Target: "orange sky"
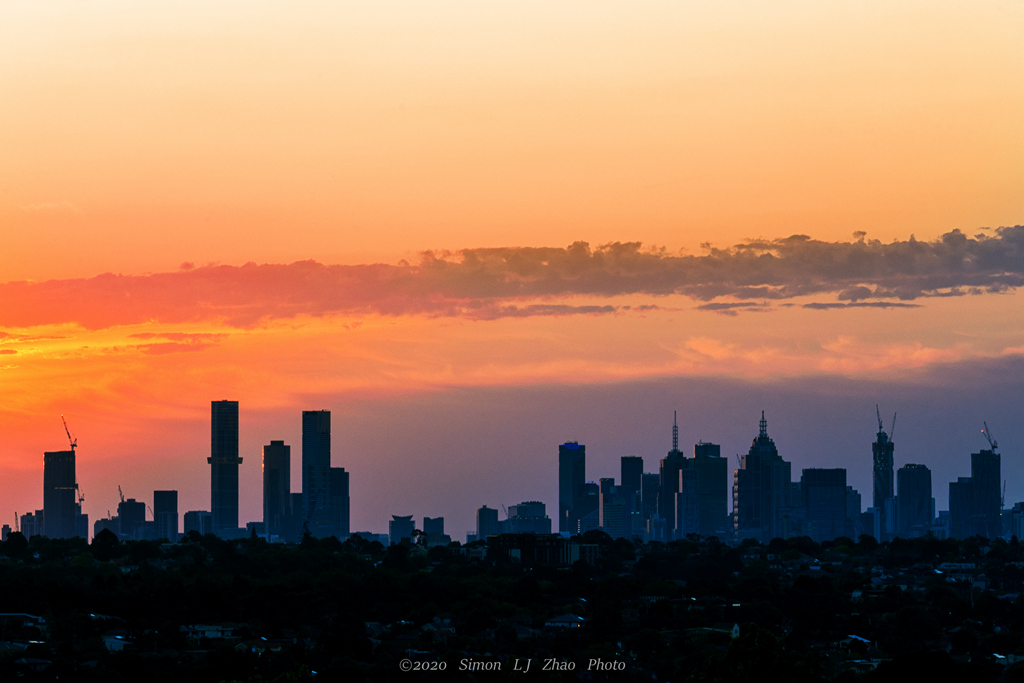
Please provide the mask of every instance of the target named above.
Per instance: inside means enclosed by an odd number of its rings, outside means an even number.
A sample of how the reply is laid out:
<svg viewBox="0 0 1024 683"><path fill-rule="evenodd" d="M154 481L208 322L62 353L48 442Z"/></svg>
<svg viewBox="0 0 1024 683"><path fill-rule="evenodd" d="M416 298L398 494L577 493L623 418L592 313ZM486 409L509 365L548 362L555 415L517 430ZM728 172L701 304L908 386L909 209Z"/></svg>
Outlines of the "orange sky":
<svg viewBox="0 0 1024 683"><path fill-rule="evenodd" d="M97 466L78 468L92 518L107 511L118 478L137 482L139 498L171 477L184 492L182 510L208 505L208 471L181 466L201 459L210 399L231 398L269 418L252 428L250 448L296 430L286 417L305 408L343 409L361 399L437 394L463 387L552 386L706 375L763 381L806 376L891 377L938 364L1013 357L1024 351L1024 309L1016 292L1016 236L988 230L969 258L988 263L984 282L970 268L947 282L940 236L1024 223L1024 7L1019 3L644 3L370 3L10 2L0 6L0 196L0 337L0 514L41 506L40 453L63 444L57 415L67 414ZM667 248L665 260L553 273L569 284L549 291L518 269L481 281L460 250L481 247L565 247L580 240L598 245L635 241ZM738 251L708 297L680 279L677 254L706 255L703 242L727 250L751 238L779 239L802 232L817 242L782 256L816 285L775 275L749 285L781 288L761 299L738 284L747 271ZM833 287L819 250L855 244L854 231L865 231L879 264L891 263L890 242L912 251L911 234L933 251L910 286L895 274L837 273ZM246 275L242 263L287 264L308 259L324 264L411 263L385 282L364 273L325 274L294 268ZM383 510L353 499L355 525L383 530ZM420 252L445 249L453 271L430 271ZM845 302L897 303L912 307L805 309ZM366 463L342 448L334 456L358 477ZM129 281L91 280L104 273L157 276ZM523 276L524 290L491 292ZM314 296L319 281L341 294ZM9 285L23 279L43 284L34 289ZM539 255L529 268L550 268Z"/></svg>

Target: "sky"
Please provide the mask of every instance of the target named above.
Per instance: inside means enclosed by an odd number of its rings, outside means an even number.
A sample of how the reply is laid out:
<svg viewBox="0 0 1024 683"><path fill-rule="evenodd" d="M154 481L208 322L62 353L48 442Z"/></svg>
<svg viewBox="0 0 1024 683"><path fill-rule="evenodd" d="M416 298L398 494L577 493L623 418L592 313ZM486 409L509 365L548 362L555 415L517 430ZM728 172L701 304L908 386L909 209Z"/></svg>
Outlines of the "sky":
<svg viewBox="0 0 1024 683"><path fill-rule="evenodd" d="M5 2L0 10L0 521L42 506L42 452L67 448L61 414L78 440L78 477L92 521L116 509L117 489L151 504L154 489L179 489L179 511L209 508L209 401L240 401L241 520L260 520L260 447L280 438L293 446L293 488L298 486L302 410L332 410L333 464L351 472L352 529L385 532L390 515L443 516L454 539L473 528L473 510L538 499L557 509L557 444L572 439L587 444L588 480L618 475L619 456L642 455L650 472L671 445L671 419L678 409L682 444L713 440L731 457L748 449L763 409L781 454L794 468L842 466L869 506L876 403L895 430L896 464L928 464L938 508L945 509L948 481L969 474L969 454L987 445L980 432L985 420L1000 445L1007 504L1024 499L1024 299L1024 53L1024 4L1017 2L707 2L413 3L156 2Z"/></svg>

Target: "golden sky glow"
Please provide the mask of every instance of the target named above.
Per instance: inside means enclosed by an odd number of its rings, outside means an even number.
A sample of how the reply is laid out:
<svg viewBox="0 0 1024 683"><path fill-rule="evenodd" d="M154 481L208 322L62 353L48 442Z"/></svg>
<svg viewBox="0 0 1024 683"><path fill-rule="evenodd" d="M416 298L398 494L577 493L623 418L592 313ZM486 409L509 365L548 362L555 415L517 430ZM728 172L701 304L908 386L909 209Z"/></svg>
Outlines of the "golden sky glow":
<svg viewBox="0 0 1024 683"><path fill-rule="evenodd" d="M119 477L152 491L166 477L183 490L182 511L208 505L208 472L202 463L210 400L232 398L254 412L243 456L256 466L259 444L284 436L296 445L297 411L476 387L552 386L709 376L761 382L810 376L894 378L921 368L1020 356L1024 347L1021 231L995 229L1024 223L1024 6L1019 3L585 3L5 2L0 7L0 442L0 513L41 507L40 454L63 444L56 415L68 414L97 466L78 466L93 519L105 512ZM355 526L382 529L386 505L353 500ZM379 464L345 450L339 440L334 460L366 480ZM601 244L643 242L639 255L613 262ZM769 252L786 267L762 275L755 257ZM777 242L755 253L743 245L799 234L811 241ZM294 264L309 259L325 265L385 264L351 271ZM551 247L554 252L468 252L512 247ZM566 247L588 241L587 259Z"/></svg>

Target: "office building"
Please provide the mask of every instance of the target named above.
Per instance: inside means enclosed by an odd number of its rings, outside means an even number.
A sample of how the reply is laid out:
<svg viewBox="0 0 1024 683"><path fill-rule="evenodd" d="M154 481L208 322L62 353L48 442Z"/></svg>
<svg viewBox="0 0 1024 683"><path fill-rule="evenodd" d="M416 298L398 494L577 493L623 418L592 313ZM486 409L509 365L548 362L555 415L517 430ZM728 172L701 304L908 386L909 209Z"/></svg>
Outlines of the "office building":
<svg viewBox="0 0 1024 683"><path fill-rule="evenodd" d="M894 531L893 518L893 487L894 443L890 440L890 436L884 430L882 421L876 405L876 414L878 418L878 431L876 435L876 441L872 444L873 462L873 507L875 511L874 525L875 529L874 534L879 541L888 540Z"/></svg>
<svg viewBox="0 0 1024 683"><path fill-rule="evenodd" d="M141 540L145 537L146 509L146 504L133 498L129 498L120 502L117 509L118 513L119 527L118 538L124 540Z"/></svg>
<svg viewBox="0 0 1024 683"><path fill-rule="evenodd" d="M52 538L70 538L77 535L76 502L76 494L75 449L67 451L44 452L44 477L42 535Z"/></svg>
<svg viewBox="0 0 1024 683"><path fill-rule="evenodd" d="M803 470L800 485L801 501L805 512L804 521L804 533L817 542L831 541L841 536L847 535L848 526L847 522L848 494L846 480L846 470L842 468L812 468Z"/></svg>
<svg viewBox="0 0 1024 683"><path fill-rule="evenodd" d="M263 447L263 509L264 529L269 541L284 540L285 528L290 511L290 446L281 441L273 441Z"/></svg>
<svg viewBox="0 0 1024 683"><path fill-rule="evenodd" d="M687 533L694 532L705 538L712 537L725 538L731 535L727 508L729 495L727 458L721 457L719 445L702 441L694 445L694 458L684 461L683 466L695 472L691 479L696 487L696 491L687 491L688 495L695 494L696 501L690 505L695 505L697 517L687 523ZM681 493L687 490L680 488Z"/></svg>
<svg viewBox="0 0 1024 683"><path fill-rule="evenodd" d="M331 411L302 411L302 478L303 514L306 529L315 537L323 537L330 536L334 526L331 522L332 512L331 493Z"/></svg>
<svg viewBox="0 0 1024 683"><path fill-rule="evenodd" d="M919 464L906 464L897 470L897 533L903 538L914 538L926 535L930 530L933 523L934 500L932 496L931 472L926 466Z"/></svg>
<svg viewBox="0 0 1024 683"><path fill-rule="evenodd" d="M641 496L643 469L643 459L638 456L624 456L621 458L620 471L620 486L623 492L632 494L634 503L634 511L638 512L641 500Z"/></svg>
<svg viewBox="0 0 1024 683"><path fill-rule="evenodd" d="M527 501L508 507L509 529L510 533L550 534L552 530L551 520L547 517L545 504L538 501Z"/></svg>
<svg viewBox="0 0 1024 683"><path fill-rule="evenodd" d="M678 517L676 510L676 498L679 491L679 472L686 458L680 451L678 447L678 433L677 414L675 410L672 431L672 448L659 463L659 486L658 515L665 520L667 532L670 539L677 538Z"/></svg>
<svg viewBox="0 0 1024 683"><path fill-rule="evenodd" d="M213 533L212 514L208 511L187 511L183 518L184 534L194 531L201 535L209 533Z"/></svg>
<svg viewBox="0 0 1024 683"><path fill-rule="evenodd" d="M763 410L758 435L753 441L749 452L741 458L741 468L734 471L733 498L733 525L737 540L753 538L765 543L782 535L782 513L790 504L791 486L791 464L780 457L773 441L767 434L767 425Z"/></svg>
<svg viewBox="0 0 1024 683"><path fill-rule="evenodd" d="M430 537L441 536L445 535L444 528L444 517L439 517L433 518L427 517L423 517L422 532Z"/></svg>
<svg viewBox="0 0 1024 683"><path fill-rule="evenodd" d="M599 484L599 527L612 538L630 538L632 531L632 522L631 518L633 493L615 485L613 478L601 478Z"/></svg>
<svg viewBox="0 0 1024 683"><path fill-rule="evenodd" d="M349 485L349 474L344 468L332 466L329 470L330 482L330 513L328 523L328 528L324 530L324 536L333 536L341 540L347 538L350 532L350 508Z"/></svg>
<svg viewBox="0 0 1024 683"><path fill-rule="evenodd" d="M179 520L178 513L178 492L174 490L163 490L154 492L154 502L153 507L155 530L155 538L160 539L166 539L175 543L178 539Z"/></svg>
<svg viewBox="0 0 1024 683"><path fill-rule="evenodd" d="M500 533L500 528L498 520L498 510L489 508L485 505L477 509L476 516L476 536L478 540L487 540L487 537Z"/></svg>
<svg viewBox="0 0 1024 683"><path fill-rule="evenodd" d="M660 492L660 475L657 473L644 473L641 478L641 498L640 509L641 517L644 523L657 515Z"/></svg>
<svg viewBox="0 0 1024 683"><path fill-rule="evenodd" d="M389 539L391 544L398 544L405 540L411 541L415 527L412 515L406 516L401 516L393 515L392 519L389 523Z"/></svg>
<svg viewBox="0 0 1024 683"><path fill-rule="evenodd" d="M585 473L585 446L574 442L567 442L559 446L559 532L577 534L580 514L579 506L584 493Z"/></svg>
<svg viewBox="0 0 1024 683"><path fill-rule="evenodd" d="M949 483L949 502L950 538L965 538L973 536L983 536L987 538L996 538L1002 534L1000 481L1001 473L1000 455L996 453L994 444L992 450L984 450L971 454L971 477L960 477L957 481Z"/></svg>
<svg viewBox="0 0 1024 683"><path fill-rule="evenodd" d="M239 452L239 405L237 401L222 400L211 402L211 455L208 459L211 469L211 508L213 533L228 537L238 536L239 466L242 462Z"/></svg>

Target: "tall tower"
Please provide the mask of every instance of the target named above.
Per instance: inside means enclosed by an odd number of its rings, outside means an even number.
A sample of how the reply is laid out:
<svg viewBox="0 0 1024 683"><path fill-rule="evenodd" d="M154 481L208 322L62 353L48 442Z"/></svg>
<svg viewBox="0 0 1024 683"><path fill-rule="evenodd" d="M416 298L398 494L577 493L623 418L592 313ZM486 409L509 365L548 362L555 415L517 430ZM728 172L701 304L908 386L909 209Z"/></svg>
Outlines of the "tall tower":
<svg viewBox="0 0 1024 683"><path fill-rule="evenodd" d="M176 542L178 538L178 492L174 490L156 490L154 494L153 512L156 531L154 536L158 539L165 538L172 542Z"/></svg>
<svg viewBox="0 0 1024 683"><path fill-rule="evenodd" d="M878 521L876 525L880 536L879 541L887 540L889 536L889 531L892 527L892 518L893 496L894 442L890 440L890 435L885 432L877 405L876 414L878 421L878 430L875 441L872 445L873 459L873 505Z"/></svg>
<svg viewBox="0 0 1024 683"><path fill-rule="evenodd" d="M677 414L674 410L672 434L672 448L660 462L659 466L660 484L658 507L658 514L666 523L668 541L675 538L674 532L677 528L676 499L676 494L680 492L680 486L679 473L684 463L685 457L679 450Z"/></svg>
<svg viewBox="0 0 1024 683"><path fill-rule="evenodd" d="M567 442L559 446L559 532L576 534L579 530L578 525L579 514L577 509L581 501L584 489L585 475L585 446L576 442Z"/></svg>
<svg viewBox="0 0 1024 683"><path fill-rule="evenodd" d="M931 472L927 466L920 464L906 464L897 470L897 531L903 538L911 538L923 536L929 532L933 521L933 507Z"/></svg>
<svg viewBox="0 0 1024 683"><path fill-rule="evenodd" d="M239 455L239 414L237 401L222 400L211 402L211 455L208 459L211 469L211 507L213 534L232 536L237 533L238 523L239 474L238 469L243 460Z"/></svg>
<svg viewBox="0 0 1024 683"><path fill-rule="evenodd" d="M284 537L286 520L290 510L290 446L281 441L272 441L269 445L263 446L263 504L265 532L271 541L275 537Z"/></svg>
<svg viewBox="0 0 1024 683"><path fill-rule="evenodd" d="M314 537L330 536L331 490L330 470L331 458L331 416L328 410L302 411L302 481L303 519L308 521L308 530Z"/></svg>
<svg viewBox="0 0 1024 683"><path fill-rule="evenodd" d="M76 536L76 461L74 447L68 451L44 452L44 482L42 535L52 538L70 538Z"/></svg>
<svg viewBox="0 0 1024 683"><path fill-rule="evenodd" d="M741 468L734 471L733 502L733 518L737 541L753 537L765 543L782 535L782 510L790 504L791 478L791 464L780 457L773 441L767 434L767 423L763 411L759 426L759 435L753 440L750 450L741 460Z"/></svg>

